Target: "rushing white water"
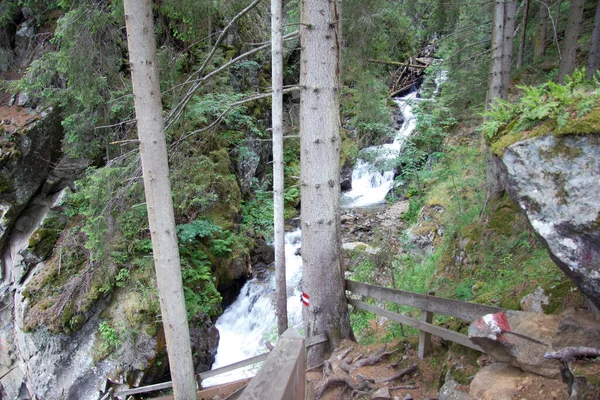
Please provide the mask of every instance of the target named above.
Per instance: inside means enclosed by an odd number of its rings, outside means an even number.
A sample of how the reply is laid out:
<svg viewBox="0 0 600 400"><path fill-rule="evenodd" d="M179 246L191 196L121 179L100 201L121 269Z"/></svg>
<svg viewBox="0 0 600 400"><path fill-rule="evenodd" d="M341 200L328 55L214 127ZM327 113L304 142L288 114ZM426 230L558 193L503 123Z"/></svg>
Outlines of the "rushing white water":
<svg viewBox="0 0 600 400"><path fill-rule="evenodd" d="M346 208L361 207L383 203L388 192L394 187L394 174L391 163L400 152L405 139L411 135L416 125L416 119L412 111L411 100L416 100L416 91L406 96L394 99L400 108L404 119L403 126L397 131L392 143L369 147L362 150L352 172L352 189L342 194L342 206Z"/></svg>
<svg viewBox="0 0 600 400"><path fill-rule="evenodd" d="M265 270L245 284L235 302L229 306L217 321L216 326L220 334L220 340L213 369L228 365L266 352L265 340L276 341L276 327L277 323L274 303L275 287L275 275L273 270ZM365 148L362 153L365 159L358 159L353 172L352 181L353 189L343 195L342 204L345 208L367 206L381 203L394 183L393 169L386 164L398 155L404 141L414 130L416 123L409 101L416 99L416 92L395 100L400 108L404 119L401 129L396 133L393 143ZM302 313L300 299L300 287L302 275L302 258L295 254L300 245L301 233L299 229L286 234L285 239L286 276L288 300L287 304L289 326L298 329L302 324ZM254 376L259 367L253 366L203 380L202 385L206 387Z"/></svg>
<svg viewBox="0 0 600 400"><path fill-rule="evenodd" d="M220 334L220 340L213 369L228 365L263 353L267 351L265 340L276 341L276 329L277 323L274 303L275 287L275 275L273 270L264 270L245 284L235 302L229 306L217 321L216 326ZM286 278L288 299L287 304L289 326L298 329L302 324L302 316L300 298L301 292L299 288L302 276L302 261L300 256L295 254L300 245L301 231L298 229L285 235ZM204 387L225 383L255 375L258 366L241 369L207 379L202 382Z"/></svg>

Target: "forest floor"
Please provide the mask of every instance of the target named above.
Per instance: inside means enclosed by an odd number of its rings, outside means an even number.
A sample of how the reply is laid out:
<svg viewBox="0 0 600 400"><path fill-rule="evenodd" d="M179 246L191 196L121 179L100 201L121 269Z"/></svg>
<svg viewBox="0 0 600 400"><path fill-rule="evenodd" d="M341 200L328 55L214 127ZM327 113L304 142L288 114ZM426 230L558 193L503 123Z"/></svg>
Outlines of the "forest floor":
<svg viewBox="0 0 600 400"><path fill-rule="evenodd" d="M359 365L361 360L374 359L382 354L382 344L362 345L349 341L342 344L329 360L338 365L332 365L329 377L323 372L325 368L319 367L307 373L307 384L317 400L373 399L426 400L439 399L439 389L444 384L449 368L454 380L460 381L453 391L469 393L469 383L480 368L495 362L488 356L456 346L448 348L446 343L434 336L432 353L419 360L416 346L411 339L395 339L385 345L384 355L379 362L352 369L350 374L340 368L339 354L352 360L351 365ZM534 375L529 375L512 395L512 399L529 400L541 399L548 400L568 400L567 385L560 380L550 380ZM354 390L345 382L334 377L342 377L358 387L361 382L368 381L372 383L373 389ZM396 379L390 379L406 371L411 371ZM328 380L327 389L322 391L323 386Z"/></svg>

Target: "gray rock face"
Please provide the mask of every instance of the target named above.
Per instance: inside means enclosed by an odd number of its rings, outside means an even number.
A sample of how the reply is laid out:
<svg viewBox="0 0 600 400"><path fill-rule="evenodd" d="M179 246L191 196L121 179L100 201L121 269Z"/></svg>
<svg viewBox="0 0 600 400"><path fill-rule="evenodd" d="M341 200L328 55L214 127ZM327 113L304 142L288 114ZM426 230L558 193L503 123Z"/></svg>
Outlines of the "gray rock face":
<svg viewBox="0 0 600 400"><path fill-rule="evenodd" d="M567 385L561 382L545 378L522 371L518 368L501 363L497 363L483 368L477 373L470 386L470 392L471 398L479 400L510 400L518 398L521 399L558 399L565 400L569 398Z"/></svg>
<svg viewBox="0 0 600 400"><path fill-rule="evenodd" d="M254 179L264 174L265 170L268 166L268 159L270 155L269 142L264 142L260 140L248 140L244 147L241 147L237 152L237 174L240 179L240 188L243 194L248 192L252 184Z"/></svg>
<svg viewBox="0 0 600 400"><path fill-rule="evenodd" d="M458 389L459 383L451 379L446 381L440 389L439 394L439 400L471 400L470 395Z"/></svg>
<svg viewBox="0 0 600 400"><path fill-rule="evenodd" d="M539 312L542 313L543 311L543 306L549 304L549 296L545 294L543 287L537 287L536 291L526 296L521 300L520 304L523 311Z"/></svg>
<svg viewBox="0 0 600 400"><path fill-rule="evenodd" d="M53 164L59 159L61 142L63 135L60 116L56 113L39 122L24 134L15 134L15 151L0 164L0 180L2 187L0 194L0 247L5 243L7 233L30 201L38 191L42 190ZM53 190L49 186L48 191Z"/></svg>
<svg viewBox="0 0 600 400"><path fill-rule="evenodd" d="M583 311L570 310L560 323L553 337L552 343L554 350L559 350L568 347L597 347L600 342L600 321L594 319L591 314Z"/></svg>
<svg viewBox="0 0 600 400"><path fill-rule="evenodd" d="M518 203L541 240L548 250L552 259L567 276L575 282L578 287L596 307L600 307L600 141L594 136L564 136L558 137L548 136L521 141L507 148L502 158L508 183L507 189L513 200Z"/></svg>
<svg viewBox="0 0 600 400"><path fill-rule="evenodd" d="M469 328L468 334L469 338L497 360L520 368L527 371L550 378L556 378L560 375L559 363L555 360L549 360L544 357L546 352L552 351L552 338L560 322L561 318L557 316L550 316L539 313L512 311L507 311L494 314L489 314L472 323Z"/></svg>

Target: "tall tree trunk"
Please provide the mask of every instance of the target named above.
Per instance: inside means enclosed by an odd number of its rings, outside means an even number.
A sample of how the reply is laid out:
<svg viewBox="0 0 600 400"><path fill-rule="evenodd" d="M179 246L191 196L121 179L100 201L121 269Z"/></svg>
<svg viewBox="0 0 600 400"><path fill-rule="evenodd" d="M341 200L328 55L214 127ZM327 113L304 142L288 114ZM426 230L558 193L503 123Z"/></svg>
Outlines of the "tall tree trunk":
<svg viewBox="0 0 600 400"><path fill-rule="evenodd" d="M594 26L592 34L592 39L587 63L586 72L587 79L592 79L594 75L597 71L600 66L600 0L598 0L598 3L596 7Z"/></svg>
<svg viewBox="0 0 600 400"><path fill-rule="evenodd" d="M516 0L496 0L495 5L493 19L492 44L492 59L490 68L491 72L488 85L487 103L487 107L493 106L497 99L506 99L508 96L508 89L510 85L510 77L516 8ZM486 201L500 197L504 192L504 186L499 165L488 145L487 152L486 175Z"/></svg>
<svg viewBox="0 0 600 400"><path fill-rule="evenodd" d="M582 21L585 0L571 0L565 35L561 52L561 59L559 65L558 79L559 83L564 83L566 76L572 74L575 66L579 35Z"/></svg>
<svg viewBox="0 0 600 400"><path fill-rule="evenodd" d="M126 20L127 36L136 115L146 199L163 324L175 399L191 400L196 398L196 385L190 345L189 329L185 305L177 240L175 234L175 224L169 177L168 164L161 99L152 8L150 0L125 0L124 4Z"/></svg>
<svg viewBox="0 0 600 400"><path fill-rule="evenodd" d="M502 63L501 96L502 100L508 98L508 91L510 84L510 78L512 58L514 33L515 29L516 15L516 0L505 0L504 7L504 24L502 38Z"/></svg>
<svg viewBox="0 0 600 400"><path fill-rule="evenodd" d="M517 62L517 69L520 69L522 67L524 50L525 46L526 36L527 25L529 6L529 0L525 0L525 1L521 26L521 34Z"/></svg>
<svg viewBox="0 0 600 400"><path fill-rule="evenodd" d="M538 60L545 55L547 39L548 23L549 16L548 11L547 4L547 0L540 0L539 2L538 21L534 51L534 59Z"/></svg>
<svg viewBox="0 0 600 400"><path fill-rule="evenodd" d="M300 83L303 88L300 107L301 151L301 194L303 290L309 297L309 306L304 307L303 315L307 337L325 333L330 342L309 348L307 358L309 366L322 362L328 344L333 348L337 347L341 339L352 336L344 288L344 279L341 260L340 215L340 171L339 166L341 142L339 133L340 125L338 95L339 91L338 22L341 18L336 11L335 1L319 0L302 0L301 45L302 49Z"/></svg>
<svg viewBox="0 0 600 400"><path fill-rule="evenodd" d="M492 35L492 52L490 68L486 106L487 107L491 106L496 98L502 98L503 72L502 74L503 58L503 52L504 48L503 44L505 13L505 0L495 0L492 23L493 24Z"/></svg>
<svg viewBox="0 0 600 400"><path fill-rule="evenodd" d="M283 53L282 30L282 0L271 0L271 24L272 54L272 97L273 175L274 215L274 237L276 276L276 304L278 323L278 332L281 336L287 329L288 325L287 314L287 291L285 266L284 217L284 162L283 139Z"/></svg>

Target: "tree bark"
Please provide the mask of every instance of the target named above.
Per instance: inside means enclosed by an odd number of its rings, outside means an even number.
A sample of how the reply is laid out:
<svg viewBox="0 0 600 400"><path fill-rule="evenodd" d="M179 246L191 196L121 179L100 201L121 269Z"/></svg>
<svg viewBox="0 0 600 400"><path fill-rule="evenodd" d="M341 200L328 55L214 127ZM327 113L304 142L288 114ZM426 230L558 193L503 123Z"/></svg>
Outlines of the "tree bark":
<svg viewBox="0 0 600 400"><path fill-rule="evenodd" d="M518 54L517 63L517 69L521 69L523 62L523 57L525 45L526 38L527 22L529 10L529 0L525 0L525 1L521 26L521 34Z"/></svg>
<svg viewBox="0 0 600 400"><path fill-rule="evenodd" d="M510 74L516 10L516 0L496 0L493 19L491 72L488 87L487 102L486 106L489 108L495 103L497 99L506 99L508 96L508 90L510 83ZM486 175L486 204L489 200L501 197L504 192L504 186L499 166L488 145L487 152Z"/></svg>
<svg viewBox="0 0 600 400"><path fill-rule="evenodd" d="M157 61L152 8L150 0L126 0L124 4L126 20L127 36L135 106L146 199L162 318L174 391L175 399L191 400L196 398L196 385L190 345L189 330L185 305L177 240L175 234L175 225L168 165Z"/></svg>
<svg viewBox="0 0 600 400"><path fill-rule="evenodd" d="M502 49L501 98L506 100L508 97L508 91L510 84L510 78L512 58L513 48L513 41L515 28L516 14L516 0L505 0L504 7L504 24L502 36Z"/></svg>
<svg viewBox="0 0 600 400"><path fill-rule="evenodd" d="M282 29L282 0L271 0L272 76L272 97L273 173L274 219L274 241L276 276L276 304L278 323L278 332L281 336L287 329L288 325L287 314L287 291L285 266L284 217L284 162L283 139L283 52Z"/></svg>
<svg viewBox="0 0 600 400"><path fill-rule="evenodd" d="M537 28L535 45L534 50L534 59L538 60L545 55L547 39L548 23L549 16L548 11L547 4L547 0L541 0L539 3L538 20L538 24Z"/></svg>
<svg viewBox="0 0 600 400"><path fill-rule="evenodd" d="M559 65L558 79L559 83L564 83L566 75L570 75L574 72L577 51L579 34L580 33L585 0L571 0L569 11L565 36L561 53L561 59Z"/></svg>
<svg viewBox="0 0 600 400"><path fill-rule="evenodd" d="M600 0L598 0L598 3L596 7L593 32L592 33L592 39L588 59L586 70L586 75L587 79L592 79L594 75L597 71L600 66Z"/></svg>
<svg viewBox="0 0 600 400"><path fill-rule="evenodd" d="M340 171L339 166L341 141L339 132L340 126L338 95L339 69L338 15L335 1L317 0L302 0L301 67L301 84L303 88L300 107L301 151L301 207L302 229L303 289L310 298L308 307L304 307L303 315L307 337L325 333L329 340L327 344L312 346L308 351L307 359L309 367L322 362L327 345L336 348L341 339L352 336L344 288L344 280L341 255L340 218Z"/></svg>

